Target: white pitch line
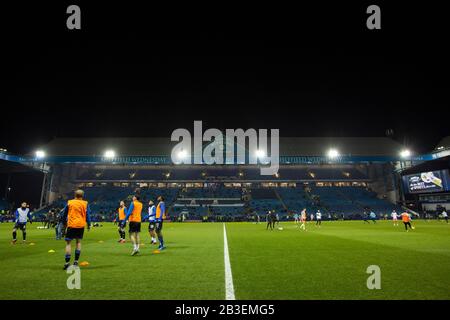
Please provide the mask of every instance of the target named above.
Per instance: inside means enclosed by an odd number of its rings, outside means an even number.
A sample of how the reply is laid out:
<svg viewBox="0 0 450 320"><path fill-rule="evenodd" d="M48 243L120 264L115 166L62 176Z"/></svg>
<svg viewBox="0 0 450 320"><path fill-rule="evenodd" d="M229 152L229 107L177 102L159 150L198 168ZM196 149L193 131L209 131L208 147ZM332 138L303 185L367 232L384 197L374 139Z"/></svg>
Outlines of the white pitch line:
<svg viewBox="0 0 450 320"><path fill-rule="evenodd" d="M225 277L225 299L228 300L235 300L235 296L234 289L232 274L230 261L229 254L227 238L225 223L223 224L224 244L224 255Z"/></svg>

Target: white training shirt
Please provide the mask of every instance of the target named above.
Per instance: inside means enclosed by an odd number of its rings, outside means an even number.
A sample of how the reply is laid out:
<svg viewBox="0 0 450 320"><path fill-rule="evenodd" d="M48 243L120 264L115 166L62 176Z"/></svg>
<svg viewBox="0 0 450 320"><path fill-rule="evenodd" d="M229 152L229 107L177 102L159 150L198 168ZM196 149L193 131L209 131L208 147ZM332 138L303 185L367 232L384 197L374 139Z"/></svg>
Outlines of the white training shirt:
<svg viewBox="0 0 450 320"><path fill-rule="evenodd" d="M316 219L321 219L321 212L318 211L316 214Z"/></svg>
<svg viewBox="0 0 450 320"><path fill-rule="evenodd" d="M397 219L398 217L398 213L396 212L392 212L391 215L392 218Z"/></svg>
<svg viewBox="0 0 450 320"><path fill-rule="evenodd" d="M151 205L153 206L149 207L148 211L149 215L149 222L155 222L156 220L156 209L155 205Z"/></svg>
<svg viewBox="0 0 450 320"><path fill-rule="evenodd" d="M444 211L443 210L442 215L444 218L448 216L446 211Z"/></svg>
<svg viewBox="0 0 450 320"><path fill-rule="evenodd" d="M24 209L20 208L18 208L17 211L18 215L17 220L17 222L22 223L27 223L28 221L29 208Z"/></svg>

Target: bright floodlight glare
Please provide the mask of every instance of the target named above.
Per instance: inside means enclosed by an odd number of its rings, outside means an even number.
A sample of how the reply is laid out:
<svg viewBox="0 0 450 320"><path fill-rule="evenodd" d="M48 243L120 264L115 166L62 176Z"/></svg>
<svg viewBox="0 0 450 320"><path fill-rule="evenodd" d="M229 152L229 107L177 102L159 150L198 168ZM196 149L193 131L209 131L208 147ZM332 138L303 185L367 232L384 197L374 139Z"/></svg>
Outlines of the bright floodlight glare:
<svg viewBox="0 0 450 320"><path fill-rule="evenodd" d="M265 156L265 154L264 150L256 150L256 157L259 158L264 158Z"/></svg>
<svg viewBox="0 0 450 320"><path fill-rule="evenodd" d="M185 150L180 150L178 153L178 158L181 159L186 159L188 154L187 155L187 151Z"/></svg>
<svg viewBox="0 0 450 320"><path fill-rule="evenodd" d="M339 156L339 152L335 149L330 149L328 152L328 157L331 158L335 158Z"/></svg>
<svg viewBox="0 0 450 320"><path fill-rule="evenodd" d="M410 150L406 149L404 150L402 150L400 154L402 158L407 158L411 156L411 154Z"/></svg>
<svg viewBox="0 0 450 320"><path fill-rule="evenodd" d="M111 150L107 150L106 152L105 150L104 156L107 158L114 158L115 156L115 151Z"/></svg>
<svg viewBox="0 0 450 320"><path fill-rule="evenodd" d="M38 150L35 152L36 158L41 159L45 157L46 155L44 151L42 150Z"/></svg>

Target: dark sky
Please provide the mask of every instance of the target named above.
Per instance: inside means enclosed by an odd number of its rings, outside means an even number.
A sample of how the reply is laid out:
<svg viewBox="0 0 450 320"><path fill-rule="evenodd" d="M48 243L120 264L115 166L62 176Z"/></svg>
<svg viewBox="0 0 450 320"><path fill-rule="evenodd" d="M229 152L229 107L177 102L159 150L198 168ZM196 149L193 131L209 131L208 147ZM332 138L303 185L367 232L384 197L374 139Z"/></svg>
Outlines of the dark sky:
<svg viewBox="0 0 450 320"><path fill-rule="evenodd" d="M315 8L276 6L262 8L223 7L219 8L141 7L134 5L104 5L97 7L82 3L82 31L68 31L65 25L67 3L12 7L6 18L8 30L3 47L7 49L3 76L7 82L2 108L7 111L0 125L0 146L15 152L28 152L55 136L168 136L178 127L191 128L194 120L203 120L206 127L231 128L279 128L281 136L383 136L388 128L394 129L396 139L421 152L432 149L440 138L450 134L449 122L444 112L448 106L448 33L445 29L444 9L438 7L382 6L382 30L368 31L365 26L367 4L330 6L322 5Z"/></svg>

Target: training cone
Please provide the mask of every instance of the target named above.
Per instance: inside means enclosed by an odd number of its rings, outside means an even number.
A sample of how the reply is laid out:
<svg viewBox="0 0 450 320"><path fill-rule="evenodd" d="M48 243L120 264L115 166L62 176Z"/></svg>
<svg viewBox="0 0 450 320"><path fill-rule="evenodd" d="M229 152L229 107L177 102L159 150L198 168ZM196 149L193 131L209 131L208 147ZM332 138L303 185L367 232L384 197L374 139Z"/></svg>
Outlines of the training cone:
<svg viewBox="0 0 450 320"><path fill-rule="evenodd" d="M34 246L36 244L32 242L30 243L29 244L29 245Z"/></svg>
<svg viewBox="0 0 450 320"><path fill-rule="evenodd" d="M89 265L89 262L85 261L82 262L81 263L80 261L79 266L84 266L82 267L87 266Z"/></svg>
<svg viewBox="0 0 450 320"><path fill-rule="evenodd" d="M143 244L138 245L141 246L145 246L145 244L141 243Z"/></svg>
<svg viewBox="0 0 450 320"><path fill-rule="evenodd" d="M162 252L159 250L154 250L153 252L154 254L158 254Z"/></svg>
<svg viewBox="0 0 450 320"><path fill-rule="evenodd" d="M104 242L103 240L101 240L97 242L101 243L105 243Z"/></svg>
<svg viewBox="0 0 450 320"><path fill-rule="evenodd" d="M55 253L55 250L52 249L47 252L49 253Z"/></svg>

